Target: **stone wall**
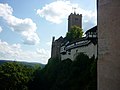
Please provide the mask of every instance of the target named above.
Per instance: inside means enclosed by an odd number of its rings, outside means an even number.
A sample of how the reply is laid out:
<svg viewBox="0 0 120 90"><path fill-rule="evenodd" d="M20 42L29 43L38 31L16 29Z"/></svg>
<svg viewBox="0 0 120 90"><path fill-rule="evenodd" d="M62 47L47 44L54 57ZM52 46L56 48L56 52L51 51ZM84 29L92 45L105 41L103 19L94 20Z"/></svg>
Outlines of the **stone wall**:
<svg viewBox="0 0 120 90"><path fill-rule="evenodd" d="M53 37L52 45L51 50L51 58L59 58L60 60L60 52L61 44L63 40L63 37L61 37L56 40L55 41L55 37Z"/></svg>
<svg viewBox="0 0 120 90"><path fill-rule="evenodd" d="M120 37L120 0L98 0L98 58L97 69L98 75L98 90L120 90L120 39L119 41Z"/></svg>

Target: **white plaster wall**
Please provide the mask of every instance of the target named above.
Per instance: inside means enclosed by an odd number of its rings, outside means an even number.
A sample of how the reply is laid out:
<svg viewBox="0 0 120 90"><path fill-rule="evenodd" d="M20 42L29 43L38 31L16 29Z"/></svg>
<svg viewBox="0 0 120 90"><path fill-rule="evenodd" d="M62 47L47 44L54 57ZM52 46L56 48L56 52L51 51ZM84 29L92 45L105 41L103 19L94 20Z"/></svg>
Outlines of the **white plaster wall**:
<svg viewBox="0 0 120 90"><path fill-rule="evenodd" d="M71 48L71 52L66 51L68 52L64 55L61 55L61 60L67 59L68 58L72 60L74 60L77 54L82 52L88 55L90 59L94 54L96 59L97 55L97 45L95 45L92 43L87 46L80 47L72 49ZM69 54L70 52L70 56Z"/></svg>

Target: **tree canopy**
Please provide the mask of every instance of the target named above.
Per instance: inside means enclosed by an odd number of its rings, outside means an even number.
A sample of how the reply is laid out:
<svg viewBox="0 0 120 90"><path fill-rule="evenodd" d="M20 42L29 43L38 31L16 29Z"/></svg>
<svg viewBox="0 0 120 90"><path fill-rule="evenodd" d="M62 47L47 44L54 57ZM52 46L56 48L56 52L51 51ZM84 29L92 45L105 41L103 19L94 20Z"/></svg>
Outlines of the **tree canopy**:
<svg viewBox="0 0 120 90"><path fill-rule="evenodd" d="M7 62L1 65L0 66L0 89L3 90L26 90L28 89L27 85L29 81L33 78L33 72L34 72L36 68L34 69L33 67L21 64L22 63L14 62Z"/></svg>
<svg viewBox="0 0 120 90"><path fill-rule="evenodd" d="M74 61L70 60L71 59L62 60L62 61L58 58L53 58L49 59L48 64L42 69L38 66L39 65L32 67L21 64L17 62L8 62L1 65L0 66L0 90L96 90L97 88L97 65L97 61L94 56L91 58L90 58L86 55L82 53L81 53L77 55Z"/></svg>
<svg viewBox="0 0 120 90"><path fill-rule="evenodd" d="M82 37L83 35L83 31L80 27L76 26L72 26L70 31L68 32L67 32L66 36L67 40L72 41L76 39L78 39Z"/></svg>
<svg viewBox="0 0 120 90"><path fill-rule="evenodd" d="M93 55L93 57L89 59L90 58L86 55L82 53L81 53L77 55L74 61L69 60L71 59L62 60L62 61L56 58L50 59L49 60L47 65L37 74L36 75L33 81L30 86L32 86L33 87L29 89L31 90L62 90L96 90L97 85L97 80L96 76L97 72L96 67L96 61L94 57Z"/></svg>

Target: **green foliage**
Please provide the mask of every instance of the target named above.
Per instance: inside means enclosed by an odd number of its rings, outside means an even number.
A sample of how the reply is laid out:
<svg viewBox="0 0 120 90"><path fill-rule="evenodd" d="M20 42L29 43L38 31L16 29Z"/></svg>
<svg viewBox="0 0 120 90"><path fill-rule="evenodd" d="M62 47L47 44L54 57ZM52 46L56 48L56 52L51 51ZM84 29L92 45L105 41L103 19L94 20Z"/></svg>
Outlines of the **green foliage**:
<svg viewBox="0 0 120 90"><path fill-rule="evenodd" d="M22 64L14 62L10 62L2 64L0 67L0 89L3 90L96 90L97 84L97 65L97 61L93 55L93 57L89 59L90 58L86 55L82 53L81 53L74 59L76 60L72 61L69 59L68 59L61 61L61 60L57 58L53 58L49 59L48 64L42 69L37 65L33 67L32 68Z"/></svg>
<svg viewBox="0 0 120 90"><path fill-rule="evenodd" d="M41 89L42 90L46 90L42 88L45 88L46 86L45 85L45 81L46 81L43 76L41 72L41 68L40 67L38 68L34 71L33 76L34 76L33 79L30 80L28 84L28 90L37 90Z"/></svg>
<svg viewBox="0 0 120 90"><path fill-rule="evenodd" d="M96 77L97 73L96 67L97 69L96 65L97 67L96 62L96 61L94 57L93 55L93 57L89 59L90 58L86 55L82 53L80 53L76 58L74 62L73 61L73 66L71 67L75 68L73 70L73 74L74 72L73 76L71 75L73 78L74 79L75 79L76 84L80 83L79 84L81 85L77 86L73 86L79 88L74 90L81 90L79 89L84 90L96 90L97 88L97 75ZM76 79L73 77L77 77L77 79ZM78 73L75 73L76 72Z"/></svg>
<svg viewBox="0 0 120 90"><path fill-rule="evenodd" d="M88 56L82 53L80 53L76 58L74 61L72 61L69 59L64 60L62 61L57 58L51 59L49 59L49 61L47 65L43 69L39 71L39 73L35 76L37 79L34 78L33 83L32 81L31 86L34 86L29 90L41 90L39 89L44 90L96 90L96 85L97 87L96 82L97 84L96 79L96 61L93 56L90 60ZM34 85L35 83L35 87Z"/></svg>
<svg viewBox="0 0 120 90"><path fill-rule="evenodd" d="M15 62L7 62L5 63L0 66L0 89L3 90L27 90L27 83L32 79L33 71L34 71L32 67L29 67L25 65Z"/></svg>
<svg viewBox="0 0 120 90"><path fill-rule="evenodd" d="M76 39L78 39L82 37L83 35L83 30L80 28L76 26L72 26L70 31L68 32L67 32L66 36L67 40L72 41Z"/></svg>

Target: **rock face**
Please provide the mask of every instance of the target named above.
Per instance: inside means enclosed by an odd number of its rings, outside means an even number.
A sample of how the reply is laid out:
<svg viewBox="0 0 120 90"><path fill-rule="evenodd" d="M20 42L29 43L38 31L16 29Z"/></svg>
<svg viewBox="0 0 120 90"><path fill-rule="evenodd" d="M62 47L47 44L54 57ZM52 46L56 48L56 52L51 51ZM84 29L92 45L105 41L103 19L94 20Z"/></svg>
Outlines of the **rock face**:
<svg viewBox="0 0 120 90"><path fill-rule="evenodd" d="M120 90L120 39L119 41L120 37L120 0L98 0L98 32L98 61L97 65L98 79L98 90Z"/></svg>

